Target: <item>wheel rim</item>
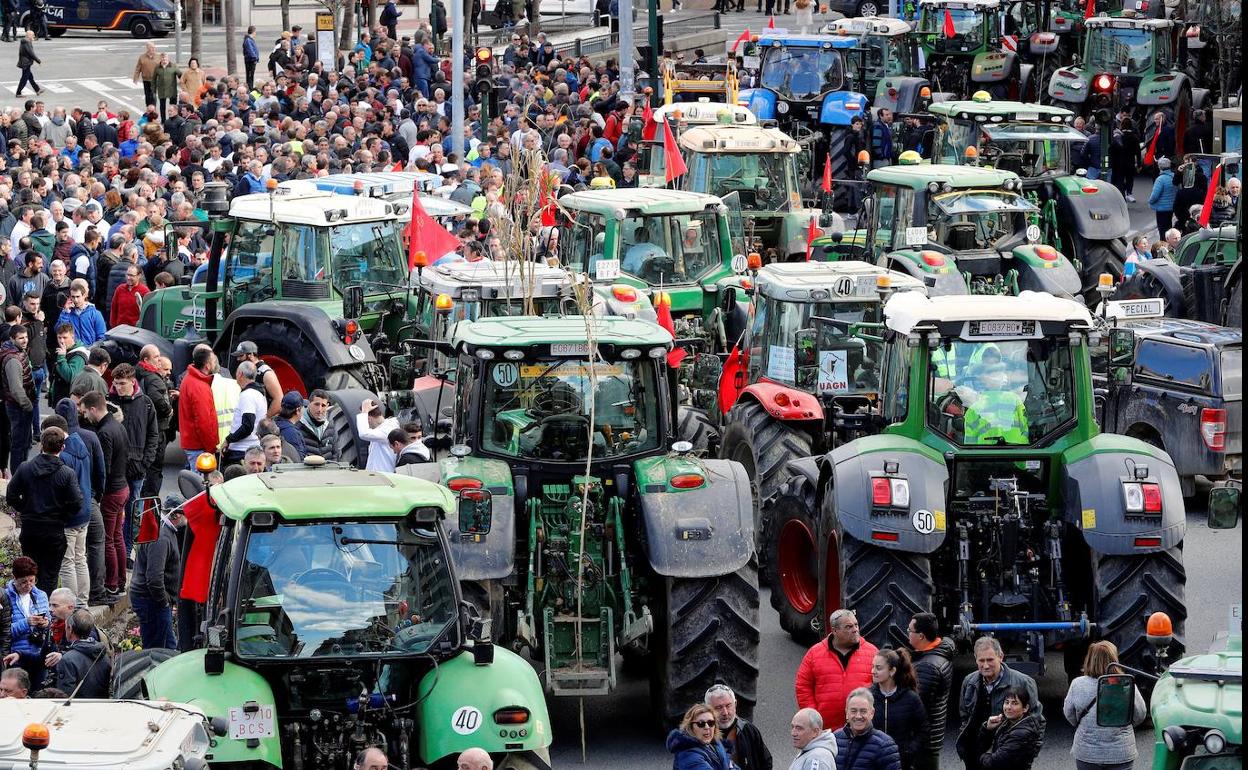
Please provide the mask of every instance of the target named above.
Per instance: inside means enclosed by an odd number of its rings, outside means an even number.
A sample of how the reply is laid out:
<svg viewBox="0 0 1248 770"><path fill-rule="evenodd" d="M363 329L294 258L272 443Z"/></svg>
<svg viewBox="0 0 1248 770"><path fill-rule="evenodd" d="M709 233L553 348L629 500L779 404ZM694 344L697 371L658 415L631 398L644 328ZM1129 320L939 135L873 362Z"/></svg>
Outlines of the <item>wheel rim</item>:
<svg viewBox="0 0 1248 770"><path fill-rule="evenodd" d="M860 16L878 16L878 6L874 3L865 3L860 6Z"/></svg>
<svg viewBox="0 0 1248 770"><path fill-rule="evenodd" d="M780 582L788 603L801 614L808 614L814 610L818 595L818 582L811 567L815 557L815 538L810 528L804 521L791 519L782 526L778 542Z"/></svg>
<svg viewBox="0 0 1248 770"><path fill-rule="evenodd" d="M306 398L308 391L301 375L283 357L271 355L261 355L260 358L271 367L277 376L283 393L292 390L296 391Z"/></svg>

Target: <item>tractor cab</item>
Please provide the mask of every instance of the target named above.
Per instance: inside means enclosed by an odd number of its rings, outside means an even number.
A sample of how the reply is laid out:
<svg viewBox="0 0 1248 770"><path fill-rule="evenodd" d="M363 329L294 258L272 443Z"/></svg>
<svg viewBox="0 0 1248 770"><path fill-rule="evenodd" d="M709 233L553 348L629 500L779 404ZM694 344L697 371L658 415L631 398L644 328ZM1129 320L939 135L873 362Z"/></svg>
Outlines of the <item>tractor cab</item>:
<svg viewBox="0 0 1248 770"><path fill-rule="evenodd" d="M1021 85L1017 52L1002 48L1000 17L1002 13L1000 0L922 0L919 5L919 16L914 35L919 44L933 92L947 95L951 98L963 98L979 88L988 88L1000 97L1019 92Z"/></svg>
<svg viewBox="0 0 1248 770"><path fill-rule="evenodd" d="M920 72L916 48L912 43L912 26L904 20L876 17L856 17L833 20L822 29L824 34L850 37L857 41L857 46L846 54L847 79L854 90L873 95L871 102L873 112L886 108L903 113L918 112L930 97L930 89L926 79L915 74Z"/></svg>
<svg viewBox="0 0 1248 770"><path fill-rule="evenodd" d="M984 93L978 99L937 103L927 109L940 119L936 132L933 161L942 164L978 165L1016 174L1022 179L1024 189L1034 189L1046 180L1074 175L1075 170L1071 155L1087 141L1087 136L1073 127L1074 113L1064 108L993 100Z"/></svg>
<svg viewBox="0 0 1248 770"><path fill-rule="evenodd" d="M745 107L734 103L700 100L696 102L677 102L663 105L653 110L651 116L653 139L641 141L637 146L638 156L635 164L639 171L639 184L643 187L666 187L665 163L662 126L669 121L675 121L675 134L678 139L683 131L689 128L724 124L748 126L758 126L758 118ZM678 183L684 183L683 176ZM642 117L635 117L640 122Z"/></svg>

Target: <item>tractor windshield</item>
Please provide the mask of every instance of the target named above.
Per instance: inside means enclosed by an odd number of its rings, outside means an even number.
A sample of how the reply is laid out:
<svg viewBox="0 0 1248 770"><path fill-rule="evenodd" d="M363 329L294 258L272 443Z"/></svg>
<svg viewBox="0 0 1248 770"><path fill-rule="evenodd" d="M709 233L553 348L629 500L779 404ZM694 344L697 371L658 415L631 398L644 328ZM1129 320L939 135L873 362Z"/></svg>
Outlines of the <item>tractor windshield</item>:
<svg viewBox="0 0 1248 770"><path fill-rule="evenodd" d="M844 80L844 66L841 53L838 49L818 47L800 48L772 47L766 49L760 70L760 81L762 86L775 91L783 98L796 101L810 100L826 92L842 88Z"/></svg>
<svg viewBox="0 0 1248 770"><path fill-rule="evenodd" d="M1026 215L1035 211L1035 207L1016 193L988 191L959 191L936 196L929 200L928 207L929 242L952 252L995 250L999 242L1026 230Z"/></svg>
<svg viewBox="0 0 1248 770"><path fill-rule="evenodd" d="M1118 75L1143 75L1149 73L1153 60L1153 34L1149 29L1096 26L1087 29L1087 58L1084 67L1092 72L1108 72Z"/></svg>
<svg viewBox="0 0 1248 770"><path fill-rule="evenodd" d="M653 285L692 282L709 268L722 263L718 218L713 212L656 216L634 216L620 221L620 270ZM597 260L591 257L591 264Z"/></svg>
<svg viewBox="0 0 1248 770"><path fill-rule="evenodd" d="M853 325L878 322L881 305L877 302L805 303L775 301L767 319L765 361L765 374L768 379L820 395L837 396L878 391L878 379L881 345L857 335Z"/></svg>
<svg viewBox="0 0 1248 770"><path fill-rule="evenodd" d="M330 231L330 249L333 265L333 282L340 290L350 285L362 285L368 294L370 287L396 286L404 284L407 279L406 262L400 253L398 229L394 219L334 226Z"/></svg>
<svg viewBox="0 0 1248 770"><path fill-rule="evenodd" d="M1088 138L1071 126L1034 123L984 126L980 155L982 162L999 170L1013 172L1025 179L1064 175L1070 172L1071 145L1076 142L1082 145Z"/></svg>
<svg viewBox="0 0 1248 770"><path fill-rule="evenodd" d="M584 462L591 449L595 460L631 455L657 448L662 438L658 402L659 376L651 359L610 362L563 359L550 361L498 361L490 364L485 380L482 439L484 450L520 458L567 462Z"/></svg>
<svg viewBox="0 0 1248 770"><path fill-rule="evenodd" d="M937 50L956 47L965 50L974 50L986 44L985 32L986 28L986 13L983 9L967 8L954 8L938 5L923 3L918 24L918 32L922 35L934 36ZM949 36L946 22L947 16L952 22L954 35Z"/></svg>
<svg viewBox="0 0 1248 770"><path fill-rule="evenodd" d="M786 211L790 204L791 193L797 191L795 155L772 153L750 154L699 154L694 155L691 176L696 191L709 193L723 198L734 192L738 193L742 210Z"/></svg>
<svg viewBox="0 0 1248 770"><path fill-rule="evenodd" d="M1075 407L1074 379L1069 345L1063 339L980 341L973 342L946 338L931 354L927 412L929 425L955 443L968 446L1022 446L1035 444L1060 431L1073 420ZM1014 334L1030 321L978 321L978 335L989 336L998 332Z"/></svg>
<svg viewBox="0 0 1248 770"><path fill-rule="evenodd" d="M457 617L454 580L435 532L412 532L400 522L345 522L281 525L270 531L253 530L248 534L238 593L239 605L233 634L239 656L254 658L311 658L426 653Z"/></svg>

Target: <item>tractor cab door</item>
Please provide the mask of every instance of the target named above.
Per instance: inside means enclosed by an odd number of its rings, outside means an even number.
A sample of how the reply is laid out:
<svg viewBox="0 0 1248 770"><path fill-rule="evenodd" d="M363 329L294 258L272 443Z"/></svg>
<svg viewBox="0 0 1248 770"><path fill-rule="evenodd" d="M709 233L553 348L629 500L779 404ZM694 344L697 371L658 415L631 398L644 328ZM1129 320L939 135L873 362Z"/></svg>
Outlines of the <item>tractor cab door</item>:
<svg viewBox="0 0 1248 770"><path fill-rule="evenodd" d="M278 273L274 296L303 300L316 300L329 299L331 295L330 276L328 261L329 249L322 239L323 231L310 225L284 224L280 226L281 236L279 240L281 251L280 259L276 261L280 269L269 274Z"/></svg>
<svg viewBox="0 0 1248 770"><path fill-rule="evenodd" d="M238 220L227 251L222 257L223 267L223 317L227 317L239 306L273 297L276 293L273 271L273 260L276 242L276 227L272 222L260 221Z"/></svg>
<svg viewBox="0 0 1248 770"><path fill-rule="evenodd" d="M750 249L746 237L739 193L734 191L721 198L727 209L730 246L732 255L748 255Z"/></svg>

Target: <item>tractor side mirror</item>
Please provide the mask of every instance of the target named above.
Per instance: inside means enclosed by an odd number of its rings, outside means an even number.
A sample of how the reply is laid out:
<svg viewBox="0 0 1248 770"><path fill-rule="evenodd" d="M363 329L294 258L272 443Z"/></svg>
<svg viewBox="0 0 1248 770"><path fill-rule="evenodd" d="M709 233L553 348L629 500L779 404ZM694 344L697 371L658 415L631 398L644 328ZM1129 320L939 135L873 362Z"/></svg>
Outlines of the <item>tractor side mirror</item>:
<svg viewBox="0 0 1248 770"><path fill-rule="evenodd" d="M399 354L391 357L389 362L390 382L391 388L395 390L404 390L412 387L414 367L416 363L410 355L404 354Z"/></svg>
<svg viewBox="0 0 1248 770"><path fill-rule="evenodd" d="M1125 328L1112 328L1109 335L1109 361L1110 375L1114 383L1118 385L1130 385L1132 380L1135 361L1135 336L1133 330Z"/></svg>
<svg viewBox="0 0 1248 770"><path fill-rule="evenodd" d="M352 285L343 288L343 318L349 320L354 319L358 319L364 314L364 291L362 286L358 285Z"/></svg>
<svg viewBox="0 0 1248 770"><path fill-rule="evenodd" d="M227 628L225 624L217 624L206 627L206 649L203 664L205 674L210 676L221 675L224 669Z"/></svg>
<svg viewBox="0 0 1248 770"><path fill-rule="evenodd" d="M457 502L458 506L458 527L463 540L476 540L489 533L492 525L492 495L488 490L480 489L462 489L459 494Z"/></svg>
<svg viewBox="0 0 1248 770"><path fill-rule="evenodd" d="M1208 501L1208 514L1207 521L1210 529L1232 529L1237 526L1240 516L1240 491L1238 487L1225 486L1215 488L1210 490Z"/></svg>
<svg viewBox="0 0 1248 770"><path fill-rule="evenodd" d="M1134 700L1135 686L1134 677L1129 674L1110 673L1099 677L1097 685L1096 716L1097 725L1101 727L1129 727L1134 725Z"/></svg>

